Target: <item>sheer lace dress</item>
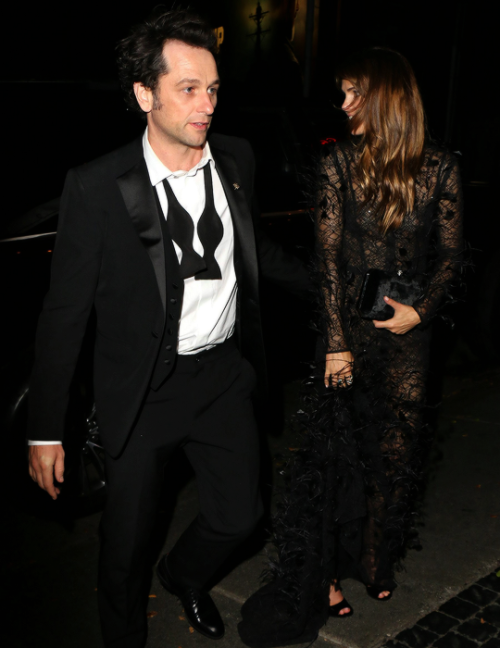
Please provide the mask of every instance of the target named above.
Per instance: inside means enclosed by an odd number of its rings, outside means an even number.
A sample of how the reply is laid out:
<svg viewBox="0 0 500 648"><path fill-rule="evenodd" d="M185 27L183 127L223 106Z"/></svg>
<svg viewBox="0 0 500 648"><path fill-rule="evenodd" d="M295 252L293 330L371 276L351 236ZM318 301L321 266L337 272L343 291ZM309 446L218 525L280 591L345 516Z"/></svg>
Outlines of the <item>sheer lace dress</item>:
<svg viewBox="0 0 500 648"><path fill-rule="evenodd" d="M462 196L457 162L453 155L433 144L426 147L422 169L416 180L416 197L413 211L406 215L400 228L383 235L373 205L365 205L355 171L359 150L356 140L338 144L324 156L316 185L316 204L318 303L317 325L325 340L320 353L350 350L354 357L352 386L346 389L323 388L324 362L317 362L299 417L305 444L293 460L289 485L274 524L274 541L279 554L271 570L273 580L254 594L244 606L240 634L247 645L258 647L285 645L313 639L326 619L329 583L335 578L355 577L366 584L394 589L394 567L404 554L414 515L414 501L421 482L422 460L428 445L429 433L422 419L428 363L430 329L428 325L445 302L452 298L452 288L460 275L462 246ZM425 295L414 304L422 323L404 335L395 335L360 317L356 307L364 275L368 269L379 269L392 273L400 271L425 283Z"/></svg>

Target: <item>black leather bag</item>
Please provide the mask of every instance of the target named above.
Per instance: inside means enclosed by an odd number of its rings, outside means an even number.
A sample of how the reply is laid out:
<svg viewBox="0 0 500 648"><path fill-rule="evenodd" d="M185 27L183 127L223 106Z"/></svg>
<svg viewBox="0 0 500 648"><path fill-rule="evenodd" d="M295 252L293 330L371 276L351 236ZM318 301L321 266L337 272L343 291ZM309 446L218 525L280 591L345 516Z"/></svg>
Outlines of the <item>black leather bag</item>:
<svg viewBox="0 0 500 648"><path fill-rule="evenodd" d="M402 272L391 274L380 270L374 269L368 271L364 278L358 302L358 309L362 318L383 321L392 318L395 310L384 301L385 295L403 304L412 305L424 294L424 284L419 279L406 277Z"/></svg>

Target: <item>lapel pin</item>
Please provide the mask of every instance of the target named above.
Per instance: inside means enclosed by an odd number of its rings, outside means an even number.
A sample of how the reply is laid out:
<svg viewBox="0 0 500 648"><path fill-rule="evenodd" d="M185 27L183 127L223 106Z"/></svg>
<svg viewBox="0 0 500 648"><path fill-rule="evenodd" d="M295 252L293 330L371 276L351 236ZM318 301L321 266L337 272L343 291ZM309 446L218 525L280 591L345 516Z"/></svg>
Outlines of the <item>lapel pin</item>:
<svg viewBox="0 0 500 648"><path fill-rule="evenodd" d="M233 186L234 190L238 190L240 187L240 185L236 183L233 183Z"/></svg>

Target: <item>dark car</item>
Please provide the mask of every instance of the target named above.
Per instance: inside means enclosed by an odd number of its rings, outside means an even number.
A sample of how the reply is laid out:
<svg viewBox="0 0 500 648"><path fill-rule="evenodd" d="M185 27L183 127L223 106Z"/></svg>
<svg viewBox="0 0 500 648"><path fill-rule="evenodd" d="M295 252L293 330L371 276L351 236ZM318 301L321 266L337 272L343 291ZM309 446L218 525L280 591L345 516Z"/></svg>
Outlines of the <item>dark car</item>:
<svg viewBox="0 0 500 648"><path fill-rule="evenodd" d="M8 467L15 490L21 501L40 510L45 508L50 499L32 483L27 474L25 439L30 375L34 358L34 342L37 322L44 296L49 286L51 257L55 241L59 204L59 199L54 199L14 220L4 232L0 244L0 259L2 274L4 278L3 297L5 312L3 331L2 358L0 369L2 418L2 439L9 451L10 462ZM103 459L93 403L91 373L91 350L92 324L90 323L73 383L67 420L66 467L63 506L66 500L78 501L77 510L86 512L102 505L105 485Z"/></svg>

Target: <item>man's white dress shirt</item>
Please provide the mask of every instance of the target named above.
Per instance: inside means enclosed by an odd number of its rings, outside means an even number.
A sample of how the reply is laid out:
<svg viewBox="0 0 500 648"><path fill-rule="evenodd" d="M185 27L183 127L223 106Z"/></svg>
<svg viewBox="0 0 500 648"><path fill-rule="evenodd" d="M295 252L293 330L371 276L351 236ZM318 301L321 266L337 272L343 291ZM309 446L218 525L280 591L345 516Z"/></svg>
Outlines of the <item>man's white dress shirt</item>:
<svg viewBox="0 0 500 648"><path fill-rule="evenodd" d="M168 220L168 201L163 184L164 178L169 182L174 194L181 205L193 219L194 225L193 249L203 257L204 250L197 233L197 224L204 210L206 198L203 167L207 164L211 165L215 209L222 222L224 230L223 237L215 252L215 258L220 267L222 278L218 280L196 280L194 276L184 280L184 293L180 320L177 352L182 355L192 355L211 348L223 342L233 334L235 323L237 287L234 265L234 243L233 226L227 201L208 143L205 144L201 160L190 171L171 171L159 160L148 141L148 132L147 127L143 136L143 151L151 183L157 193L164 217ZM61 441L30 441L28 445L49 445L61 443ZM182 257L182 250L173 242L180 263Z"/></svg>
<svg viewBox="0 0 500 648"><path fill-rule="evenodd" d="M223 238L215 252L215 258L221 270L222 280L196 280L194 276L184 280L184 294L179 328L178 353L182 355L194 354L212 347L223 342L232 335L235 322L237 286L233 258L234 244L233 227L229 207L208 143L205 144L200 162L188 171L170 171L158 158L149 144L146 130L143 139L144 155L152 186L156 188L159 200L165 217L168 222L168 202L162 180L167 179L178 201L193 219L195 230L193 242L193 249L202 256L204 251L196 230L197 224L204 210L205 204L205 189L203 167L207 164L211 165L215 209L222 222L224 230ZM180 263L182 257L182 251L174 242L174 246Z"/></svg>

